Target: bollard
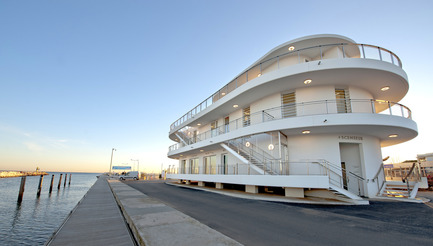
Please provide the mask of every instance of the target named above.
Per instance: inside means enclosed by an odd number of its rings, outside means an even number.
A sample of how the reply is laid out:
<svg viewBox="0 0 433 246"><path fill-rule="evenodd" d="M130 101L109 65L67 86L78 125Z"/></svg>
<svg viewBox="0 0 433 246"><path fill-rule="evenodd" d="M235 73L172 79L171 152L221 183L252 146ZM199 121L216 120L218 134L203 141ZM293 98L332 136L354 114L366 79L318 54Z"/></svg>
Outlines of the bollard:
<svg viewBox="0 0 433 246"><path fill-rule="evenodd" d="M24 190L26 178L26 176L22 176L21 181L19 193L17 202L20 203L22 202Z"/></svg>
<svg viewBox="0 0 433 246"><path fill-rule="evenodd" d="M58 189L60 189L62 179L62 175L64 174L60 174L59 182L58 185Z"/></svg>
<svg viewBox="0 0 433 246"><path fill-rule="evenodd" d="M42 186L44 175L40 175L39 185L38 186L37 197L40 197Z"/></svg>
<svg viewBox="0 0 433 246"><path fill-rule="evenodd" d="M54 179L54 175L52 175L50 188L49 191L50 195L52 192L53 185Z"/></svg>
<svg viewBox="0 0 433 246"><path fill-rule="evenodd" d="M73 174L70 174L69 177L69 181L68 185L70 186L71 182L71 175Z"/></svg>
<svg viewBox="0 0 433 246"><path fill-rule="evenodd" d="M65 174L64 187L66 186L67 178L67 174Z"/></svg>

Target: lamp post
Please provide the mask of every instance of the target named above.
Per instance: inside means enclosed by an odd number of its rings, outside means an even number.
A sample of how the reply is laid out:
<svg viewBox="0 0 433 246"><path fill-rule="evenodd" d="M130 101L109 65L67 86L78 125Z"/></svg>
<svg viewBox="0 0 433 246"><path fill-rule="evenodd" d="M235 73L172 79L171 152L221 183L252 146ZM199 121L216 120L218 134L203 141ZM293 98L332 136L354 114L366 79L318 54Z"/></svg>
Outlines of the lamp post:
<svg viewBox="0 0 433 246"><path fill-rule="evenodd" d="M112 167L113 153L113 152L117 150L114 148L112 148L111 159L110 164L110 168L109 172L111 175Z"/></svg>

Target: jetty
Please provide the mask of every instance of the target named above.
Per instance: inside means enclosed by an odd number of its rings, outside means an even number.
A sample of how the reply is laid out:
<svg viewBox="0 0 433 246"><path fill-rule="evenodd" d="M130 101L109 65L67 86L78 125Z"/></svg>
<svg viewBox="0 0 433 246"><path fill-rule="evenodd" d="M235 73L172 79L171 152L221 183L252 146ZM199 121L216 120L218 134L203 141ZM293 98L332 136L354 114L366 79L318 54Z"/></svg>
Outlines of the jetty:
<svg viewBox="0 0 433 246"><path fill-rule="evenodd" d="M48 173L47 172L35 171L28 172L24 171L0 171L0 178L7 178L16 177L29 176L33 176L48 175Z"/></svg>
<svg viewBox="0 0 433 246"><path fill-rule="evenodd" d="M232 239L186 215L160 202L117 180L111 180L106 176L100 176L96 182L60 227L47 242L46 246L61 245L143 245L149 246L178 245L242 245Z"/></svg>

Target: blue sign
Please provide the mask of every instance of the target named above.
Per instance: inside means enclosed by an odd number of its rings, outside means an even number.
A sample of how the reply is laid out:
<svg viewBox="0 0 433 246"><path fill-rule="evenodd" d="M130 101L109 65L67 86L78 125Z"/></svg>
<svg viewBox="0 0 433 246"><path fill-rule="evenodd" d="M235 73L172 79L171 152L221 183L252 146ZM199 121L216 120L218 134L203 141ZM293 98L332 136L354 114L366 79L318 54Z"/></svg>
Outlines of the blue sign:
<svg viewBox="0 0 433 246"><path fill-rule="evenodd" d="M131 166L113 166L112 169L115 170L131 170Z"/></svg>

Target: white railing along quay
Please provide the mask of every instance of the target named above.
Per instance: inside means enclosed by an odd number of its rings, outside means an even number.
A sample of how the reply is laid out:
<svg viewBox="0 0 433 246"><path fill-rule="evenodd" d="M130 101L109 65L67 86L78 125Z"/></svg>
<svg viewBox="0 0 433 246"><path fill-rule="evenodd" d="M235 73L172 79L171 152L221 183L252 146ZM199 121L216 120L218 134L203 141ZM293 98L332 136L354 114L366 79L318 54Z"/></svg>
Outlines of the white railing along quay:
<svg viewBox="0 0 433 246"><path fill-rule="evenodd" d="M344 113L360 113L383 114L397 116L412 119L411 110L407 107L401 104L382 100L356 99L339 99L335 100L326 100L289 104L284 106L272 108L253 113L247 117L243 117L230 121L228 125L224 125L219 127L196 135L190 130L195 130L192 128L188 128L183 133L185 142L177 143L169 147L169 152L176 150L182 147L212 138L250 125L254 125L270 121L279 120L294 117L316 115L320 115Z"/></svg>
<svg viewBox="0 0 433 246"><path fill-rule="evenodd" d="M275 71L282 68L302 63L320 60L333 59L346 59L350 58L373 59L391 63L402 68L402 64L400 58L392 52L384 48L377 46L365 44L359 44L339 43L337 44L331 44L315 46L292 51L267 59L252 67L234 79L177 120L169 126L171 131L180 126L185 122L231 92L235 89L252 80L264 74Z"/></svg>

